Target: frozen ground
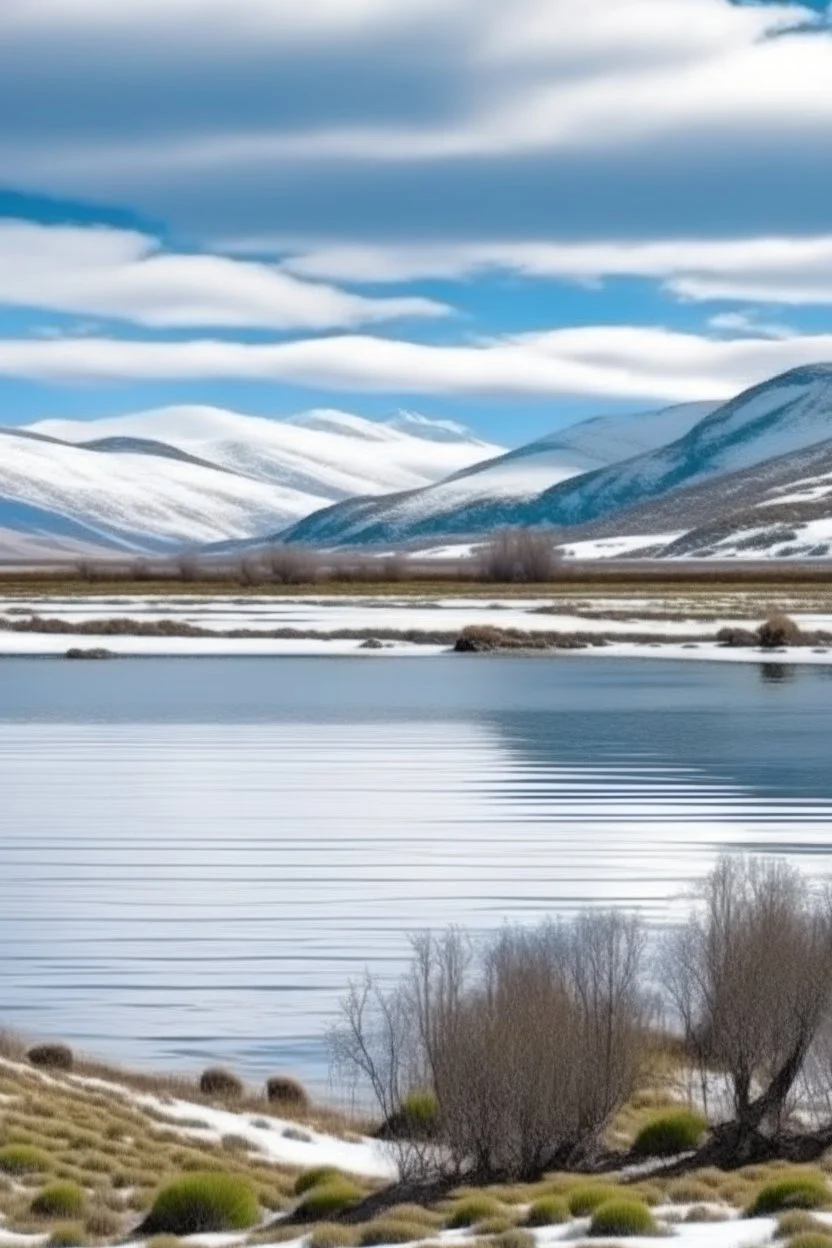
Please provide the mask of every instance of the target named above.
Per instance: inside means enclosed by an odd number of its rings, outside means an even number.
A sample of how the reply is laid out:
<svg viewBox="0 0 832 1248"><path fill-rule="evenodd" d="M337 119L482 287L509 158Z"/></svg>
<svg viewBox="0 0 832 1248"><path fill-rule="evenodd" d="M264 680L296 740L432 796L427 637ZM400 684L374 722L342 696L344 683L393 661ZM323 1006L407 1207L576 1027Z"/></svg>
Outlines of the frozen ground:
<svg viewBox="0 0 832 1248"><path fill-rule="evenodd" d="M662 597L554 598L544 595L520 598L361 596L207 598L183 595L175 597L0 597L0 655L63 655L69 647L104 648L123 655L217 655L254 656L291 655L431 656L446 651L453 638L472 624L533 633L588 633L613 639L606 647L574 652L615 657L711 658L726 661L759 661L759 650L725 650L712 641L722 626L752 627L773 610L788 610L804 629L832 631L832 597L820 593L765 602L749 594L724 594L717 589L708 597L689 598L683 594ZM110 633L106 622L114 619L195 626L216 633L216 637L117 636ZM10 626L31 616L60 621L65 627L53 632L16 632ZM790 649L790 662L829 663L832 647ZM240 629L266 633L290 629L295 636L230 638L221 634ZM101 632L78 632L78 628L101 620ZM378 649L366 649L366 640L377 633L382 640Z"/></svg>

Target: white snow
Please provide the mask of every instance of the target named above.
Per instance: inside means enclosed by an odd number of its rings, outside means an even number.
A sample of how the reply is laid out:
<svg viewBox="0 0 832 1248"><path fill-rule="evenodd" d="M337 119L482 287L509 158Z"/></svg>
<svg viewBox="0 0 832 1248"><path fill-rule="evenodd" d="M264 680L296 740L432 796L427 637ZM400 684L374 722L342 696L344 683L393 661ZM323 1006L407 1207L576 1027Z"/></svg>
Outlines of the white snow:
<svg viewBox="0 0 832 1248"><path fill-rule="evenodd" d="M624 556L646 549L660 548L669 544L683 535L684 531L675 533L628 535L564 543L560 547L566 556L581 560L612 558Z"/></svg>
<svg viewBox="0 0 832 1248"><path fill-rule="evenodd" d="M374 422L349 413L325 409L302 413L284 420L257 417L208 406L176 406L94 421L44 421L30 427L34 431L77 443L99 438L128 437L161 441L226 468L280 484L305 496L311 494L319 506L346 497L418 488L498 452L501 448L477 439L461 427L442 422L437 427L444 437L436 438L437 426L426 418L395 423ZM300 514L308 514L309 505L304 496L297 509Z"/></svg>
<svg viewBox="0 0 832 1248"><path fill-rule="evenodd" d="M599 614L587 619L567 602L555 606L545 596L520 599L442 598L412 602L405 598L321 597L315 599L254 597L245 600L169 598L61 598L0 599L0 617L13 608L18 619L26 608L39 616L64 620L68 631L57 633L0 631L0 655L61 656L71 647L86 649L102 647L118 655L151 656L289 656L352 655L363 658L430 657L448 652L448 645L382 640L382 649L363 649L363 641L332 636L341 630L442 632L454 636L470 625L489 625L532 632L579 632L609 636L645 633L660 639L653 643L613 642L602 647L558 652L558 657L657 657L742 662L782 661L779 652L720 647L715 641L687 642L686 636L714 637L722 626L750 628L756 621L730 614L721 603L713 607L717 620L681 619L651 618L652 610L663 605L646 599L594 600L593 607ZM317 633L318 637L291 639L254 638L250 639L122 636L73 632L79 623L120 617L149 621L172 620L222 632L245 627L262 631L287 628ZM789 663L832 664L832 647L798 647L785 652ZM832 613L790 611L805 629L832 631Z"/></svg>

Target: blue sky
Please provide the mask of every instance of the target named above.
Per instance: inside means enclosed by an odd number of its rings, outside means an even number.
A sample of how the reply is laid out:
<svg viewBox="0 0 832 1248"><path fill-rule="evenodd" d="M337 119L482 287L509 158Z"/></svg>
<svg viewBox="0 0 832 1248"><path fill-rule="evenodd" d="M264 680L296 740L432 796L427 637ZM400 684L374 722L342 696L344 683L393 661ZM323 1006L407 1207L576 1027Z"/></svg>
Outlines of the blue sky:
<svg viewBox="0 0 832 1248"><path fill-rule="evenodd" d="M514 445L583 415L727 395L794 365L832 357L832 22L824 2L739 4L728 0L388 0L306 0L302 6L247 0L6 0L0 10L0 112L7 121L0 136L0 421L15 424L50 416L93 417L176 403L211 403L274 416L322 405L380 416L399 406L463 420L488 438Z"/></svg>

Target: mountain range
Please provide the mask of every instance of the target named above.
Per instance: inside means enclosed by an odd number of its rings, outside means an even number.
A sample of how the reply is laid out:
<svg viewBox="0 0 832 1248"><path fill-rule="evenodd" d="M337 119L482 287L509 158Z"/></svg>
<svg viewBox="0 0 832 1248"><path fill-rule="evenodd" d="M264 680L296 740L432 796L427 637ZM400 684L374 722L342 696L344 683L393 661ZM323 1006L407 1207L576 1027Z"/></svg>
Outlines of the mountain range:
<svg viewBox="0 0 832 1248"><path fill-rule="evenodd" d="M432 422L414 413L398 412L387 421L375 422L340 411L314 410L280 422L210 407L176 407L93 421L46 420L24 428L0 428L0 549L9 557L38 557L58 551L77 554L105 550L162 551L283 531L302 517L339 499L425 486L501 450L450 422Z"/></svg>
<svg viewBox="0 0 832 1248"><path fill-rule="evenodd" d="M608 464L584 468L581 456L598 421L583 422L555 436L475 467L435 485L386 497L347 500L310 516L288 530L284 540L328 545L411 546L472 541L501 526L545 526L555 529L564 542L584 541L584 554L600 553L594 538L643 534L644 542L628 545L654 555L729 556L743 553L820 556L832 548L832 479L826 482L824 464L832 468L832 364L795 368L724 403L687 405L640 417L608 418L599 441L611 451ZM627 455L629 426L640 429L642 420L646 430L666 433L662 443Z"/></svg>
<svg viewBox="0 0 832 1248"><path fill-rule="evenodd" d="M597 416L510 451L481 440L456 423L401 410L381 422L337 410L317 409L279 421L209 407L183 406L90 421L47 420L23 428L0 428L0 554L19 558L110 550L253 549L273 541L384 550L472 544L505 525L546 526L569 553L590 557L620 553L673 557L822 556L832 554L832 364L820 364L784 373L725 402L695 403L634 414Z"/></svg>

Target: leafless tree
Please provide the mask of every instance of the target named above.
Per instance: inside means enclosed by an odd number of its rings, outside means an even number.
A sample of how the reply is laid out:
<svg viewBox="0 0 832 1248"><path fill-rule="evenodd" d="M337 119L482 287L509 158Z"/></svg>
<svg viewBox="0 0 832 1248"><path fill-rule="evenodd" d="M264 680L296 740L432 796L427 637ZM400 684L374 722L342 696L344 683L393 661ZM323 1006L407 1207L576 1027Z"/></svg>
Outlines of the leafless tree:
<svg viewBox="0 0 832 1248"><path fill-rule="evenodd" d="M754 1153L761 1137L774 1135L782 1129L790 1096L832 1003L832 926L826 901L812 892L799 874L779 860L724 858L706 881L700 906L681 929L668 938L662 958L662 982L681 1023L686 1043L699 1069L704 1087L715 1071L724 1071L732 1093L731 1121L715 1135L714 1152L733 1165Z"/></svg>
<svg viewBox="0 0 832 1248"><path fill-rule="evenodd" d="M176 563L178 574L180 579L185 582L194 582L198 579L200 572L200 565L198 557L194 553L188 552L178 556Z"/></svg>
<svg viewBox="0 0 832 1248"><path fill-rule="evenodd" d="M554 579L562 556L555 545L552 535L538 530L517 528L503 530L477 552L476 559L482 579L497 583L542 583Z"/></svg>
<svg viewBox="0 0 832 1248"><path fill-rule="evenodd" d="M320 561L316 552L305 547L286 545L274 545L263 558L272 579L278 584L291 585L308 584L313 582L318 578Z"/></svg>
<svg viewBox="0 0 832 1248"><path fill-rule="evenodd" d="M428 1146L414 1144L404 1160L412 1174L438 1170L453 1177L466 1173L483 1179L535 1177L554 1165L570 1164L593 1153L609 1121L634 1090L645 1050L649 1006L639 985L645 938L639 923L622 915L584 915L572 924L548 924L530 931L507 929L473 957L469 940L460 931L415 940L412 969L398 986L386 993L370 978L346 996L342 1026L335 1031L334 1052L341 1065L368 1082L386 1119L395 1118L412 1088L431 1088L438 1104L438 1137Z"/></svg>

